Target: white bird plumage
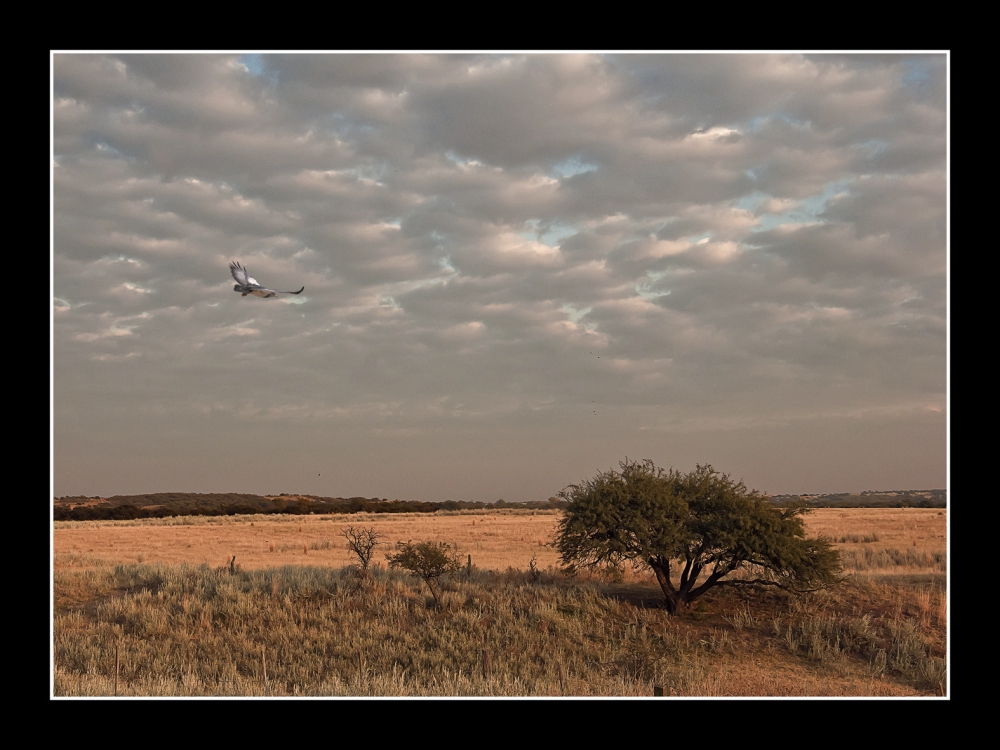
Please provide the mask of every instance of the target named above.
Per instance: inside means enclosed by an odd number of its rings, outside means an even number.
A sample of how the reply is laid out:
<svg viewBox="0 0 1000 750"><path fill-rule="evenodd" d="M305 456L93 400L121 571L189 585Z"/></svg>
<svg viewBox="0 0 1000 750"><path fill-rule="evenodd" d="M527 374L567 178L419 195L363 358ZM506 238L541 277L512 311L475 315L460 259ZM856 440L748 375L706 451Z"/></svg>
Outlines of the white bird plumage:
<svg viewBox="0 0 1000 750"><path fill-rule="evenodd" d="M275 290L261 286L258 281L249 275L245 267L241 266L239 262L231 262L229 266L233 277L237 283L234 287L234 291L241 292L243 296L252 295L264 298L273 297L280 293L289 294L299 294L304 290L304 286L297 291Z"/></svg>

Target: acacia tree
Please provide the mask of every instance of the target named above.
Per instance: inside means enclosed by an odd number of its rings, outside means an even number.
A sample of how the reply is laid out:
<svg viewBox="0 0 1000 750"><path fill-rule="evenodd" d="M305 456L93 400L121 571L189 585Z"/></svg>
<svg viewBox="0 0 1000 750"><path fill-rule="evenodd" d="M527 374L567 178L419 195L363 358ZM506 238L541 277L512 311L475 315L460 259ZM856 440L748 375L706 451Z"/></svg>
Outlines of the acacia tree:
<svg viewBox="0 0 1000 750"><path fill-rule="evenodd" d="M430 590L436 605L441 604L436 584L443 574L460 571L461 564L451 546L444 542L423 542L415 544L400 541L396 543L397 553L393 555L387 554L386 559L391 568L400 568L409 571L423 580Z"/></svg>
<svg viewBox="0 0 1000 750"><path fill-rule="evenodd" d="M620 471L600 472L593 478L568 487L559 494L569 502L557 531L556 546L566 567L620 568L627 562L652 569L665 597L667 610L674 614L715 586L773 586L794 592L820 589L839 581L839 555L826 538L806 538L801 515L809 510L801 506L775 508L765 497L706 464L687 474L656 467L652 461L632 462L620 462Z"/></svg>

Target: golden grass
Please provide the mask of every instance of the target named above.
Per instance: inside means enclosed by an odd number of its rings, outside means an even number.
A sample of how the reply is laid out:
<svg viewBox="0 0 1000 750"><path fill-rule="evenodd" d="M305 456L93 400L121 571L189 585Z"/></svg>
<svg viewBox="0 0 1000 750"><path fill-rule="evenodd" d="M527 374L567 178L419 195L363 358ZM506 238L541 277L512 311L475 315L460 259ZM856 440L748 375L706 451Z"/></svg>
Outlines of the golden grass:
<svg viewBox="0 0 1000 750"><path fill-rule="evenodd" d="M909 508L840 509L832 508L815 509L804 517L807 533L811 535L824 535L834 539L849 535L876 535L878 539L874 546L882 547L911 548L920 553L944 551L947 529L945 512L937 509Z"/></svg>
<svg viewBox="0 0 1000 750"><path fill-rule="evenodd" d="M208 518L203 517L130 521L55 522L54 545L57 566L69 556L86 556L91 561L121 562L178 563L220 565L236 556L236 562L246 570L297 564L339 567L353 563L341 533L349 525L371 527L384 534L389 545L380 547L372 561L385 568L385 553L390 552L397 541L443 541L457 546L464 562L470 554L474 566L486 569L527 568L533 556L540 570L558 564L558 555L550 544L561 512L555 511L505 511L477 513L395 514L358 514L307 516L256 515Z"/></svg>
<svg viewBox="0 0 1000 750"><path fill-rule="evenodd" d="M836 541L846 574L856 573L872 577L909 574L942 583L947 569L947 529L945 512L937 509L901 508L879 509L816 509L805 517L806 528L809 535L824 535Z"/></svg>
<svg viewBox="0 0 1000 750"><path fill-rule="evenodd" d="M674 696L939 696L946 686L947 618L946 566L933 558L946 559L946 516L933 509L818 509L805 517L808 534L830 536L849 562L847 580L836 589L797 599L774 591L752 596L730 589L711 591L680 617L667 616L656 584L647 573L630 571L617 583L594 577L564 578L551 543L559 511L440 512L436 514L360 514L329 516L257 516L56 523L54 529L55 695L114 695L114 645L123 650L119 695L566 695L651 696L654 684ZM390 541L447 541L473 557L474 574L448 580L438 609L419 580L384 568L385 546L376 557L383 565L367 580L342 567L352 562L339 531L348 525L375 526Z"/></svg>
<svg viewBox="0 0 1000 750"><path fill-rule="evenodd" d="M389 545L380 548L373 560L385 568L384 556L397 541L443 541L455 545L465 561L470 554L474 566L484 569L527 569L533 557L539 570L559 565L559 556L551 544L561 512L504 510L457 512L304 516L259 515L226 517L196 517L126 521L55 522L53 545L56 565L71 564L86 567L88 561L223 565L235 555L237 563L246 570L293 564L339 567L353 563L341 531L349 525L373 527L384 534ZM936 509L817 509L805 516L806 533L835 539L877 537L878 542L838 542L848 574L864 570L866 575L944 573L946 553L946 516Z"/></svg>
<svg viewBox="0 0 1000 750"><path fill-rule="evenodd" d="M121 653L119 695L349 695L651 696L655 685L676 696L894 696L939 694L945 678L938 625L919 623L919 600L898 587L856 579L839 590L800 599L772 591L750 598L730 589L706 596L685 616L670 617L641 584L580 582L552 573L480 572L448 579L437 607L418 580L396 571L378 571L364 579L357 572L300 566L251 571L131 563L85 571L56 571L56 589L76 592L56 607L53 688L54 695L113 695L117 651Z"/></svg>

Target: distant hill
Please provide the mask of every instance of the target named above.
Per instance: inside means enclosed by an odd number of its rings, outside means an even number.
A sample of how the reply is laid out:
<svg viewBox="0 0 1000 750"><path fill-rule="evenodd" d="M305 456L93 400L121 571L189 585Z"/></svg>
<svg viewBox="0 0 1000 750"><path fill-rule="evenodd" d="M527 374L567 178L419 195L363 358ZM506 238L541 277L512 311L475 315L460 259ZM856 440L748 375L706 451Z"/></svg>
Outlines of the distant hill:
<svg viewBox="0 0 1000 750"><path fill-rule="evenodd" d="M293 515L367 512L376 513L422 512L429 513L441 510L500 508L544 508L563 507L566 503L558 498L522 503L508 503L499 499L495 504L469 501L447 501L440 503L356 497L346 498L288 494L270 496L236 493L154 493L138 495L120 495L107 498L100 497L68 496L54 498L54 520L114 520L196 515L205 516L281 513Z"/></svg>

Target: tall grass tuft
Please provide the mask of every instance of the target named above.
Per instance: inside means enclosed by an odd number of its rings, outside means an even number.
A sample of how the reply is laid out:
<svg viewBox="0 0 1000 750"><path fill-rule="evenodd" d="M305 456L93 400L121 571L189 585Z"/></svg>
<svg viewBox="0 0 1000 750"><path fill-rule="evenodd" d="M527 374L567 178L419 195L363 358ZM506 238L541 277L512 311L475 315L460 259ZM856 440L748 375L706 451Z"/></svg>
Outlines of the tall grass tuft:
<svg viewBox="0 0 1000 750"><path fill-rule="evenodd" d="M850 658L860 658L866 662L874 676L893 674L921 688L932 689L945 680L946 670L945 660L931 655L926 637L920 630L919 623L909 619L883 616L877 620L866 614L859 617L839 617L832 614L818 613L787 624L775 622L775 631L782 636L789 651L812 661L828 665L841 664Z"/></svg>
<svg viewBox="0 0 1000 750"><path fill-rule="evenodd" d="M835 539L836 542L841 543L877 543L880 539L877 533L872 532L865 534L850 533L852 534L841 535Z"/></svg>
<svg viewBox="0 0 1000 750"><path fill-rule="evenodd" d="M840 549L840 560L845 572L877 569L900 568L927 569L943 572L947 571L947 555L943 552L935 552L919 551L908 548L877 548L865 547Z"/></svg>

